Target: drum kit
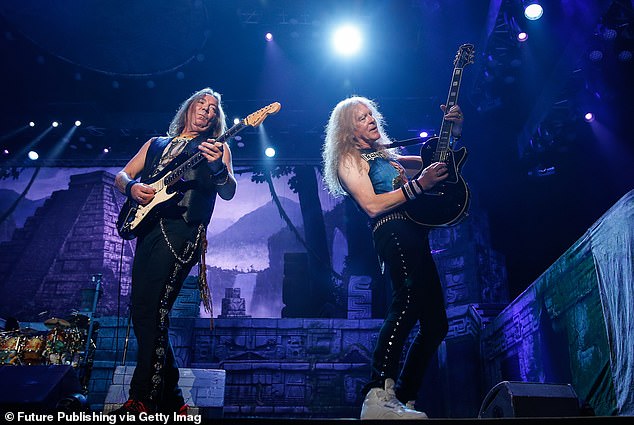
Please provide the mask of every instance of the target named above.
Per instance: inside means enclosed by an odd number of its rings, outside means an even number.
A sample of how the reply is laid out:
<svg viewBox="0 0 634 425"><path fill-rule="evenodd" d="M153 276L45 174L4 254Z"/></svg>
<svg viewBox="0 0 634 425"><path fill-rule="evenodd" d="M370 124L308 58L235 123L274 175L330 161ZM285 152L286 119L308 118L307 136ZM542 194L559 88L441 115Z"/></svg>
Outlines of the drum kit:
<svg viewBox="0 0 634 425"><path fill-rule="evenodd" d="M81 314L75 313L67 320L53 317L43 322L47 330L42 331L29 328L25 328L0 332L0 365L70 365L77 368L85 356L85 348L89 326L90 318Z"/></svg>

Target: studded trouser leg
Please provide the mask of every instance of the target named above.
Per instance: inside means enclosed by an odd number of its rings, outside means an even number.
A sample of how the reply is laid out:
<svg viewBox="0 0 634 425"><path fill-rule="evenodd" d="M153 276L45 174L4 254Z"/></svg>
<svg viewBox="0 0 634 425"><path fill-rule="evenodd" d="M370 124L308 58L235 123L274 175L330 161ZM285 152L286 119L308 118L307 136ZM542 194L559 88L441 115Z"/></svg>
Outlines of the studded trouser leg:
<svg viewBox="0 0 634 425"><path fill-rule="evenodd" d="M158 226L148 234L138 240L132 274L132 286L131 303L133 327L138 347L135 370L130 385L130 398L152 401L158 405L166 400L171 404L182 404L182 395L178 386L178 369L169 340L168 332L169 326L169 314L183 283L194 263L184 264L178 262L166 244L160 229ZM191 228L181 221L167 221L166 226L173 248L182 255L195 248L191 242L195 236L196 228Z"/></svg>
<svg viewBox="0 0 634 425"><path fill-rule="evenodd" d="M418 260L414 264L413 275L424 277L420 280L421 288L417 301L419 329L408 349L395 389L397 398L402 401L415 400L426 370L438 347L447 334L448 328L443 288L438 275L435 264L431 255L420 255Z"/></svg>
<svg viewBox="0 0 634 425"><path fill-rule="evenodd" d="M416 393L421 382L423 374L429 360L446 334L447 322L444 305L444 299L438 275L429 247L427 230L404 220L393 220L381 226L374 234L374 240L377 251L389 271L392 287L392 300L385 320L381 328L373 355L370 386L382 386L385 378L391 378L397 381L397 397L400 389L404 389L407 394ZM420 336L415 337L415 342L410 349L402 373L400 369L400 363L403 357L403 349L409 335L417 322L420 322Z"/></svg>

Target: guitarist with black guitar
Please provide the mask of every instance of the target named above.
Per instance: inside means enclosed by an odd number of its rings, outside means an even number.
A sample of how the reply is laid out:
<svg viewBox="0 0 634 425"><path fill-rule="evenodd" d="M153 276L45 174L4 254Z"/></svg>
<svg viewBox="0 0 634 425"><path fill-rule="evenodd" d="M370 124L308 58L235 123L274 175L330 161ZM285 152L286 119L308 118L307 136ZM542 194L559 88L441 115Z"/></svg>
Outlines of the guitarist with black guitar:
<svg viewBox="0 0 634 425"><path fill-rule="evenodd" d="M206 230L211 218L217 196L225 200L232 200L236 190L236 181L233 175L231 149L221 138L227 131L226 119L221 102L221 95L207 87L195 93L183 102L173 118L166 136L150 138L115 177L115 186L128 197L116 224L120 235L126 239L138 238L132 270L131 316L138 347L135 370L130 384L129 399L114 413L137 415L148 413L187 414L187 407L178 384L179 374L168 335L169 313L185 279L194 265L200 260L203 267L206 241ZM201 295L206 306L211 312L211 302L204 272L200 274Z"/></svg>
<svg viewBox="0 0 634 425"><path fill-rule="evenodd" d="M428 418L425 413L415 409L415 402L426 369L448 330L444 296L440 279L431 252L428 237L430 226L422 225L409 217L405 206L434 191L450 178L450 163L443 159L424 164L422 156L402 156L387 147L392 143L384 129L384 121L375 102L365 97L354 96L339 102L331 113L327 126L323 150L324 180L332 194L349 196L368 217L376 252L389 273L392 287L392 301L379 333L372 359L370 380L363 390L364 401L361 410L361 419L387 420ZM440 105L447 131L456 139L461 136L464 117L458 104ZM421 326L406 355L403 367L399 366L406 340L416 324ZM434 208L424 202L419 208Z"/></svg>

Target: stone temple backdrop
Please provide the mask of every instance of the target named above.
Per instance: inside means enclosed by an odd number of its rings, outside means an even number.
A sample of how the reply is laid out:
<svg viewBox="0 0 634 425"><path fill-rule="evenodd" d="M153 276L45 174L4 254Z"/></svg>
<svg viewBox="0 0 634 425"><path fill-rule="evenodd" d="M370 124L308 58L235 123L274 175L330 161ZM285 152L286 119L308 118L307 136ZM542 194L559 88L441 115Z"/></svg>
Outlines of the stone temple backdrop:
<svg viewBox="0 0 634 425"><path fill-rule="evenodd" d="M274 202L256 206L230 223L222 223L208 235L214 261L209 261L206 273L213 288L214 327L201 311L195 274L188 279L173 312L171 336L181 368L223 369L227 373L223 413L225 417L358 417L361 401L358 393L368 378L371 353L389 296L388 285L371 255L367 228L359 224L359 213L346 201L329 204L306 229L307 208L298 207L292 192L280 197L272 192ZM431 232L432 249L444 284L450 326L448 335L431 367L419 396L420 406L432 417L476 417L486 394L501 380L572 383L581 401L599 414L607 415L631 410L632 396L625 385L614 385L630 352L625 348L618 350L618 330L630 326L619 319L618 308L606 311L601 302L613 289L592 279L592 253L584 251L568 254L517 300L509 301L503 256L491 249L486 215L475 202L467 219L456 226ZM112 185L114 174L103 170L84 172L77 170L68 180L68 187L53 191L50 197L25 207L26 220L15 214L3 229L4 240L0 245L0 318L16 317L24 326L38 327L49 317L67 318L74 312L88 309L95 276L99 274L103 288L93 320L98 323L98 337L86 395L93 410L102 410L117 365L134 365L135 341L129 330L127 305L134 241L121 241L114 226L123 198ZM599 222L621 217L618 225L631 230L631 196ZM322 219L328 259L313 250L315 224ZM234 257L244 263L223 268L222 255ZM269 223L275 228L271 233L261 231ZM590 317L606 317L605 326ZM235 230L232 246L227 236ZM626 249L626 243L610 249Z"/></svg>

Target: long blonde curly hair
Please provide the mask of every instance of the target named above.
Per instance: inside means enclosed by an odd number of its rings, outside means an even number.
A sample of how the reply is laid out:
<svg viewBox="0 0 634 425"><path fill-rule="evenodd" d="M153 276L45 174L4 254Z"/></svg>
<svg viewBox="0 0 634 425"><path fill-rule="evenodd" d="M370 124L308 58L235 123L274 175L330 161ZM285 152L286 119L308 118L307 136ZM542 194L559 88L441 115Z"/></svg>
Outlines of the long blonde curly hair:
<svg viewBox="0 0 634 425"><path fill-rule="evenodd" d="M378 107L376 102L365 97L359 96L352 96L339 102L332 111L325 130L325 138L322 150L322 156L324 172L323 179L330 193L335 196L348 195L338 179L338 169L341 162L347 156L352 157L360 170L363 163L356 139L353 133L354 127L354 118L353 114L356 106L365 105L371 111L381 137L375 142L373 148L377 150L386 150L392 157L394 153L392 149L386 149L385 145L391 142L384 128L385 124L383 115L378 111Z"/></svg>

